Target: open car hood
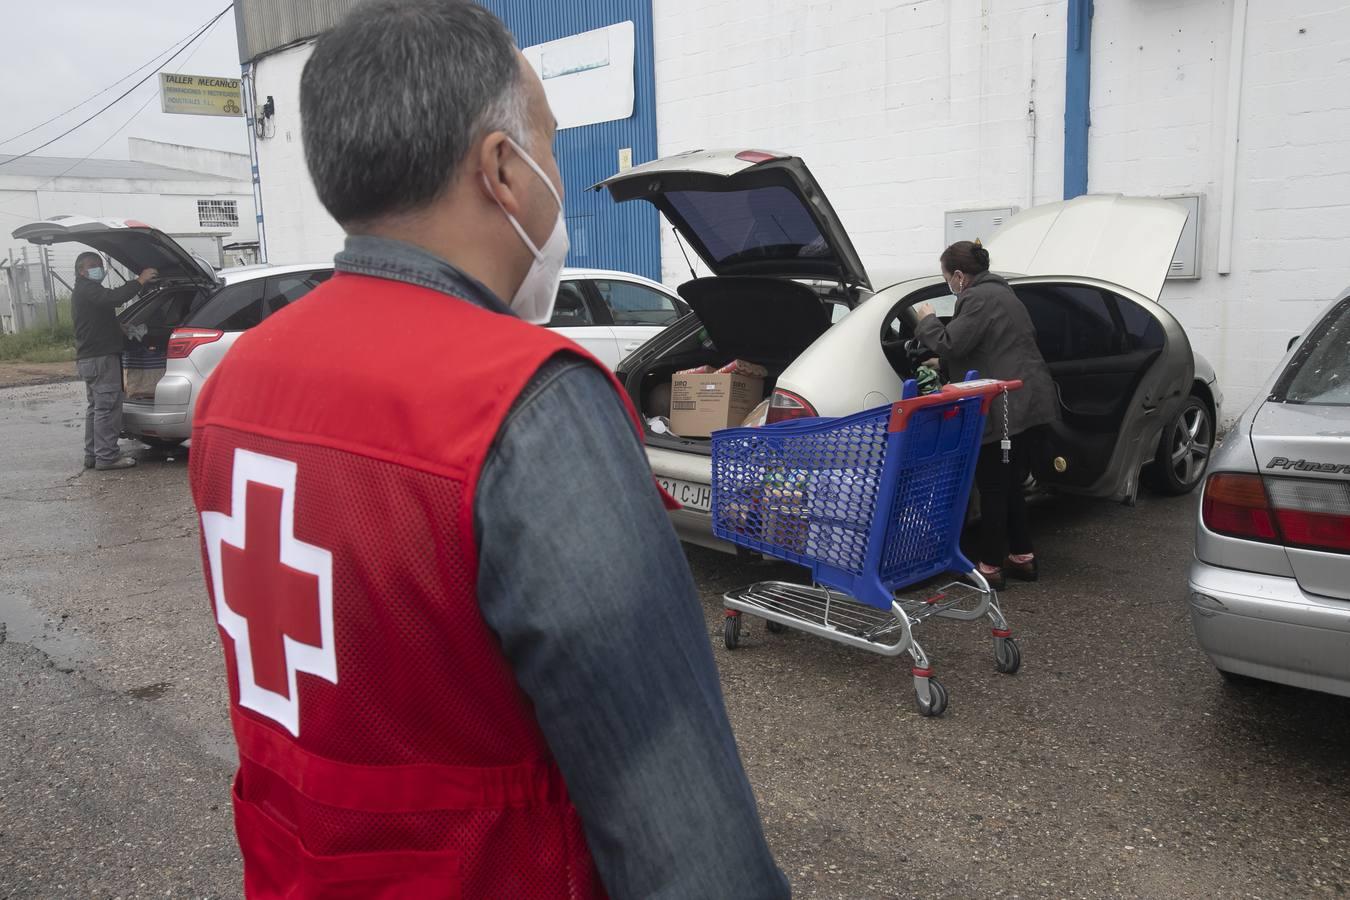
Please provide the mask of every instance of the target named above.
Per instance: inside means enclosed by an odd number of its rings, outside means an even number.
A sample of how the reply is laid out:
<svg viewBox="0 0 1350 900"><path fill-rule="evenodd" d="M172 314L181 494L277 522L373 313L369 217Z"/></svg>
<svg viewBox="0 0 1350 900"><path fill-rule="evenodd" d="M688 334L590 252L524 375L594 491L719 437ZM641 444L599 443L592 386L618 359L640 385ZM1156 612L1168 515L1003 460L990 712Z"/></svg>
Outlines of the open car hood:
<svg viewBox="0 0 1350 900"><path fill-rule="evenodd" d="M1125 287L1157 302L1189 213L1183 206L1166 200L1125 197L1118 195L1086 195L1067 201L1038 206L1012 216L985 244L995 271L1016 275L1088 277Z"/></svg>
<svg viewBox="0 0 1350 900"><path fill-rule="evenodd" d="M105 254L135 274L148 267L158 269L161 279L179 282L188 282L208 287L218 284L218 278L210 265L192 254L166 234L139 221L122 219L99 219L83 216L59 216L22 226L12 233L12 237L43 245L66 242L81 243Z"/></svg>
<svg viewBox="0 0 1350 900"><path fill-rule="evenodd" d="M642 198L656 206L715 275L722 276L765 276L828 280L871 289L865 270L836 213L801 158L763 151L697 150L646 163L620 173L593 186L594 190L607 189L616 203Z"/></svg>

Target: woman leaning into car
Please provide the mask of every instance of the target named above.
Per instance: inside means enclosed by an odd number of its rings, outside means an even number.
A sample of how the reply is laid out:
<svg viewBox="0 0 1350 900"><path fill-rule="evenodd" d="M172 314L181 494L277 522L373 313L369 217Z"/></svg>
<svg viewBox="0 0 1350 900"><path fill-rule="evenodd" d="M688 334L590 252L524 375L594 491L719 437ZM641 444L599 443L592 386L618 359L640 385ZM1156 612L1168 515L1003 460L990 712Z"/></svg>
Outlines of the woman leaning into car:
<svg viewBox="0 0 1350 900"><path fill-rule="evenodd" d="M1038 348L1034 326L1025 308L1003 278L989 271L991 257L979 242L961 241L949 246L940 257L942 276L957 300L953 317L944 325L928 302L917 307L916 338L938 357L954 378L974 369L982 377L1022 380L1024 387L994 402L989 414L975 472L982 513L977 535L979 570L996 590L1005 586L1005 576L1034 582L1039 570L1031 539L1022 487L1040 445L1045 427L1057 418L1057 401L1049 370ZM1005 458L1001 444L1005 434L1004 403L1011 446Z"/></svg>

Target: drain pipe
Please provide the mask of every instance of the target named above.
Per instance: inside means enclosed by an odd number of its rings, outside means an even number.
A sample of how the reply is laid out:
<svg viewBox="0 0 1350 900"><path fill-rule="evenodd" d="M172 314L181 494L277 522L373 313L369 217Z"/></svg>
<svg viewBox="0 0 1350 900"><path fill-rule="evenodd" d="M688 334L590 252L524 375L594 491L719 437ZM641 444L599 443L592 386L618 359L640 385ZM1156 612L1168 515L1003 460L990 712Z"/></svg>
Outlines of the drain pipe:
<svg viewBox="0 0 1350 900"><path fill-rule="evenodd" d="M258 263L268 262L268 254L266 238L257 141L257 108L255 92L255 67L253 63L248 63L243 66L241 83L248 133L252 187L255 205L256 227L258 243Z"/></svg>
<svg viewBox="0 0 1350 900"><path fill-rule="evenodd" d="M1026 208L1032 208L1035 204L1037 137L1037 128L1035 98L1036 82L1036 62L1035 47L1036 35L1033 33L1031 40L1031 74L1029 88L1029 99L1027 111L1027 130L1029 149Z"/></svg>
<svg viewBox="0 0 1350 900"><path fill-rule="evenodd" d="M1086 193L1088 185L1088 147L1090 120L1090 91L1091 25L1093 14L1093 0L1069 0L1067 44L1063 199L1068 200Z"/></svg>
<svg viewBox="0 0 1350 900"><path fill-rule="evenodd" d="M1236 171L1240 137L1239 132L1248 0L1234 0L1231 36L1225 130L1224 159L1221 191L1222 203L1219 229L1218 274L1227 276L1231 271L1233 235L1235 214Z"/></svg>

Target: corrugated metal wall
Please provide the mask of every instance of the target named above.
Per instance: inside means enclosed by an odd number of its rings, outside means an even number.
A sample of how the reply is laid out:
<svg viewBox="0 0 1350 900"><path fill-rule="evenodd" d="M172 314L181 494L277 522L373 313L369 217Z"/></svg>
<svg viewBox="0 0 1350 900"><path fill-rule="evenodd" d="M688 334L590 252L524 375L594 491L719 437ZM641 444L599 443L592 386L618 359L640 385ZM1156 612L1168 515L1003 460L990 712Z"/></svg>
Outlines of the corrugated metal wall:
<svg viewBox="0 0 1350 900"><path fill-rule="evenodd" d="M317 35L335 25L360 0L235 0L235 13L238 45L241 64L249 62L264 54L297 41Z"/></svg>
<svg viewBox="0 0 1350 900"><path fill-rule="evenodd" d="M588 187L618 171L619 150L631 147L634 165L654 159L657 149L651 0L569 0L563 4L553 0L479 0L507 23L520 47L530 46L626 21L635 23L635 114L628 119L572 128L559 132L555 148L565 184L565 204L572 250L567 263L572 266L616 269L660 279L659 215L649 204L640 201L617 205L604 193L589 192Z"/></svg>
<svg viewBox="0 0 1350 900"><path fill-rule="evenodd" d="M635 23L635 113L628 119L572 128L559 132L555 149L565 184L565 208L572 248L567 263L572 266L618 269L660 279L659 215L645 202L615 205L606 194L589 192L588 187L617 172L620 149L631 149L634 165L654 159L657 149L651 0L479 0L507 23L520 47L530 46L626 21ZM237 0L235 8L241 61L247 62L292 42L315 36L335 24L360 0Z"/></svg>

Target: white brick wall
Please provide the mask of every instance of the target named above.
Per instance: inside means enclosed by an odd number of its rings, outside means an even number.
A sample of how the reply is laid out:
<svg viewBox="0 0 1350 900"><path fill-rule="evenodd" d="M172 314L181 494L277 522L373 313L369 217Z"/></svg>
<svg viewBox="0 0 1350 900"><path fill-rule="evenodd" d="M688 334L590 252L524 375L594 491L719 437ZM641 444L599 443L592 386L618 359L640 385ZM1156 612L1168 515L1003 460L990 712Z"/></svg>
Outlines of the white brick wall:
<svg viewBox="0 0 1350 900"><path fill-rule="evenodd" d="M1062 180L1065 14L1062 0L827 0L724 3L653 0L660 154L666 155L694 148L757 147L790 152L805 158L847 226L875 284L883 284L905 272L933 270L942 247L943 211L978 206L1027 206L1030 162L1027 110L1034 97L1039 131L1036 165L1036 203L1059 198ZM668 231L663 236L663 275L672 284L688 278L681 255Z"/></svg>
<svg viewBox="0 0 1350 900"><path fill-rule="evenodd" d="M1232 13L1231 1L1175 0L1145 3L1097 3L1094 26L1090 190L1146 194L1203 193L1204 202L1200 281L1169 282L1162 299L1187 329L1195 347L1215 365L1228 398L1228 418L1237 415L1272 371L1289 339L1350 282L1350 12L1346 3L1314 0L1292 4L1250 0L1244 57L1231 275L1217 275Z"/></svg>
<svg viewBox="0 0 1350 900"><path fill-rule="evenodd" d="M1062 0L760 0L733 4L654 0L659 143L662 156L697 147L761 147L792 152L807 160L841 215L876 285L913 270L931 270L942 247L945 209L1029 204L1027 105L1035 99L1038 131L1034 203L1062 198L1066 3ZM1204 200L1200 281L1169 283L1163 299L1220 374L1230 420L1252 399L1292 336L1350 281L1350 54L1350 5L1332 0L1300 2L1295 13L1273 0L1251 0L1245 55L1232 275L1216 274L1232 7L1222 0L1096 3L1093 40L1089 191L1148 195L1202 193ZM674 284L688 277L682 257L668 231L663 236L663 277Z"/></svg>

